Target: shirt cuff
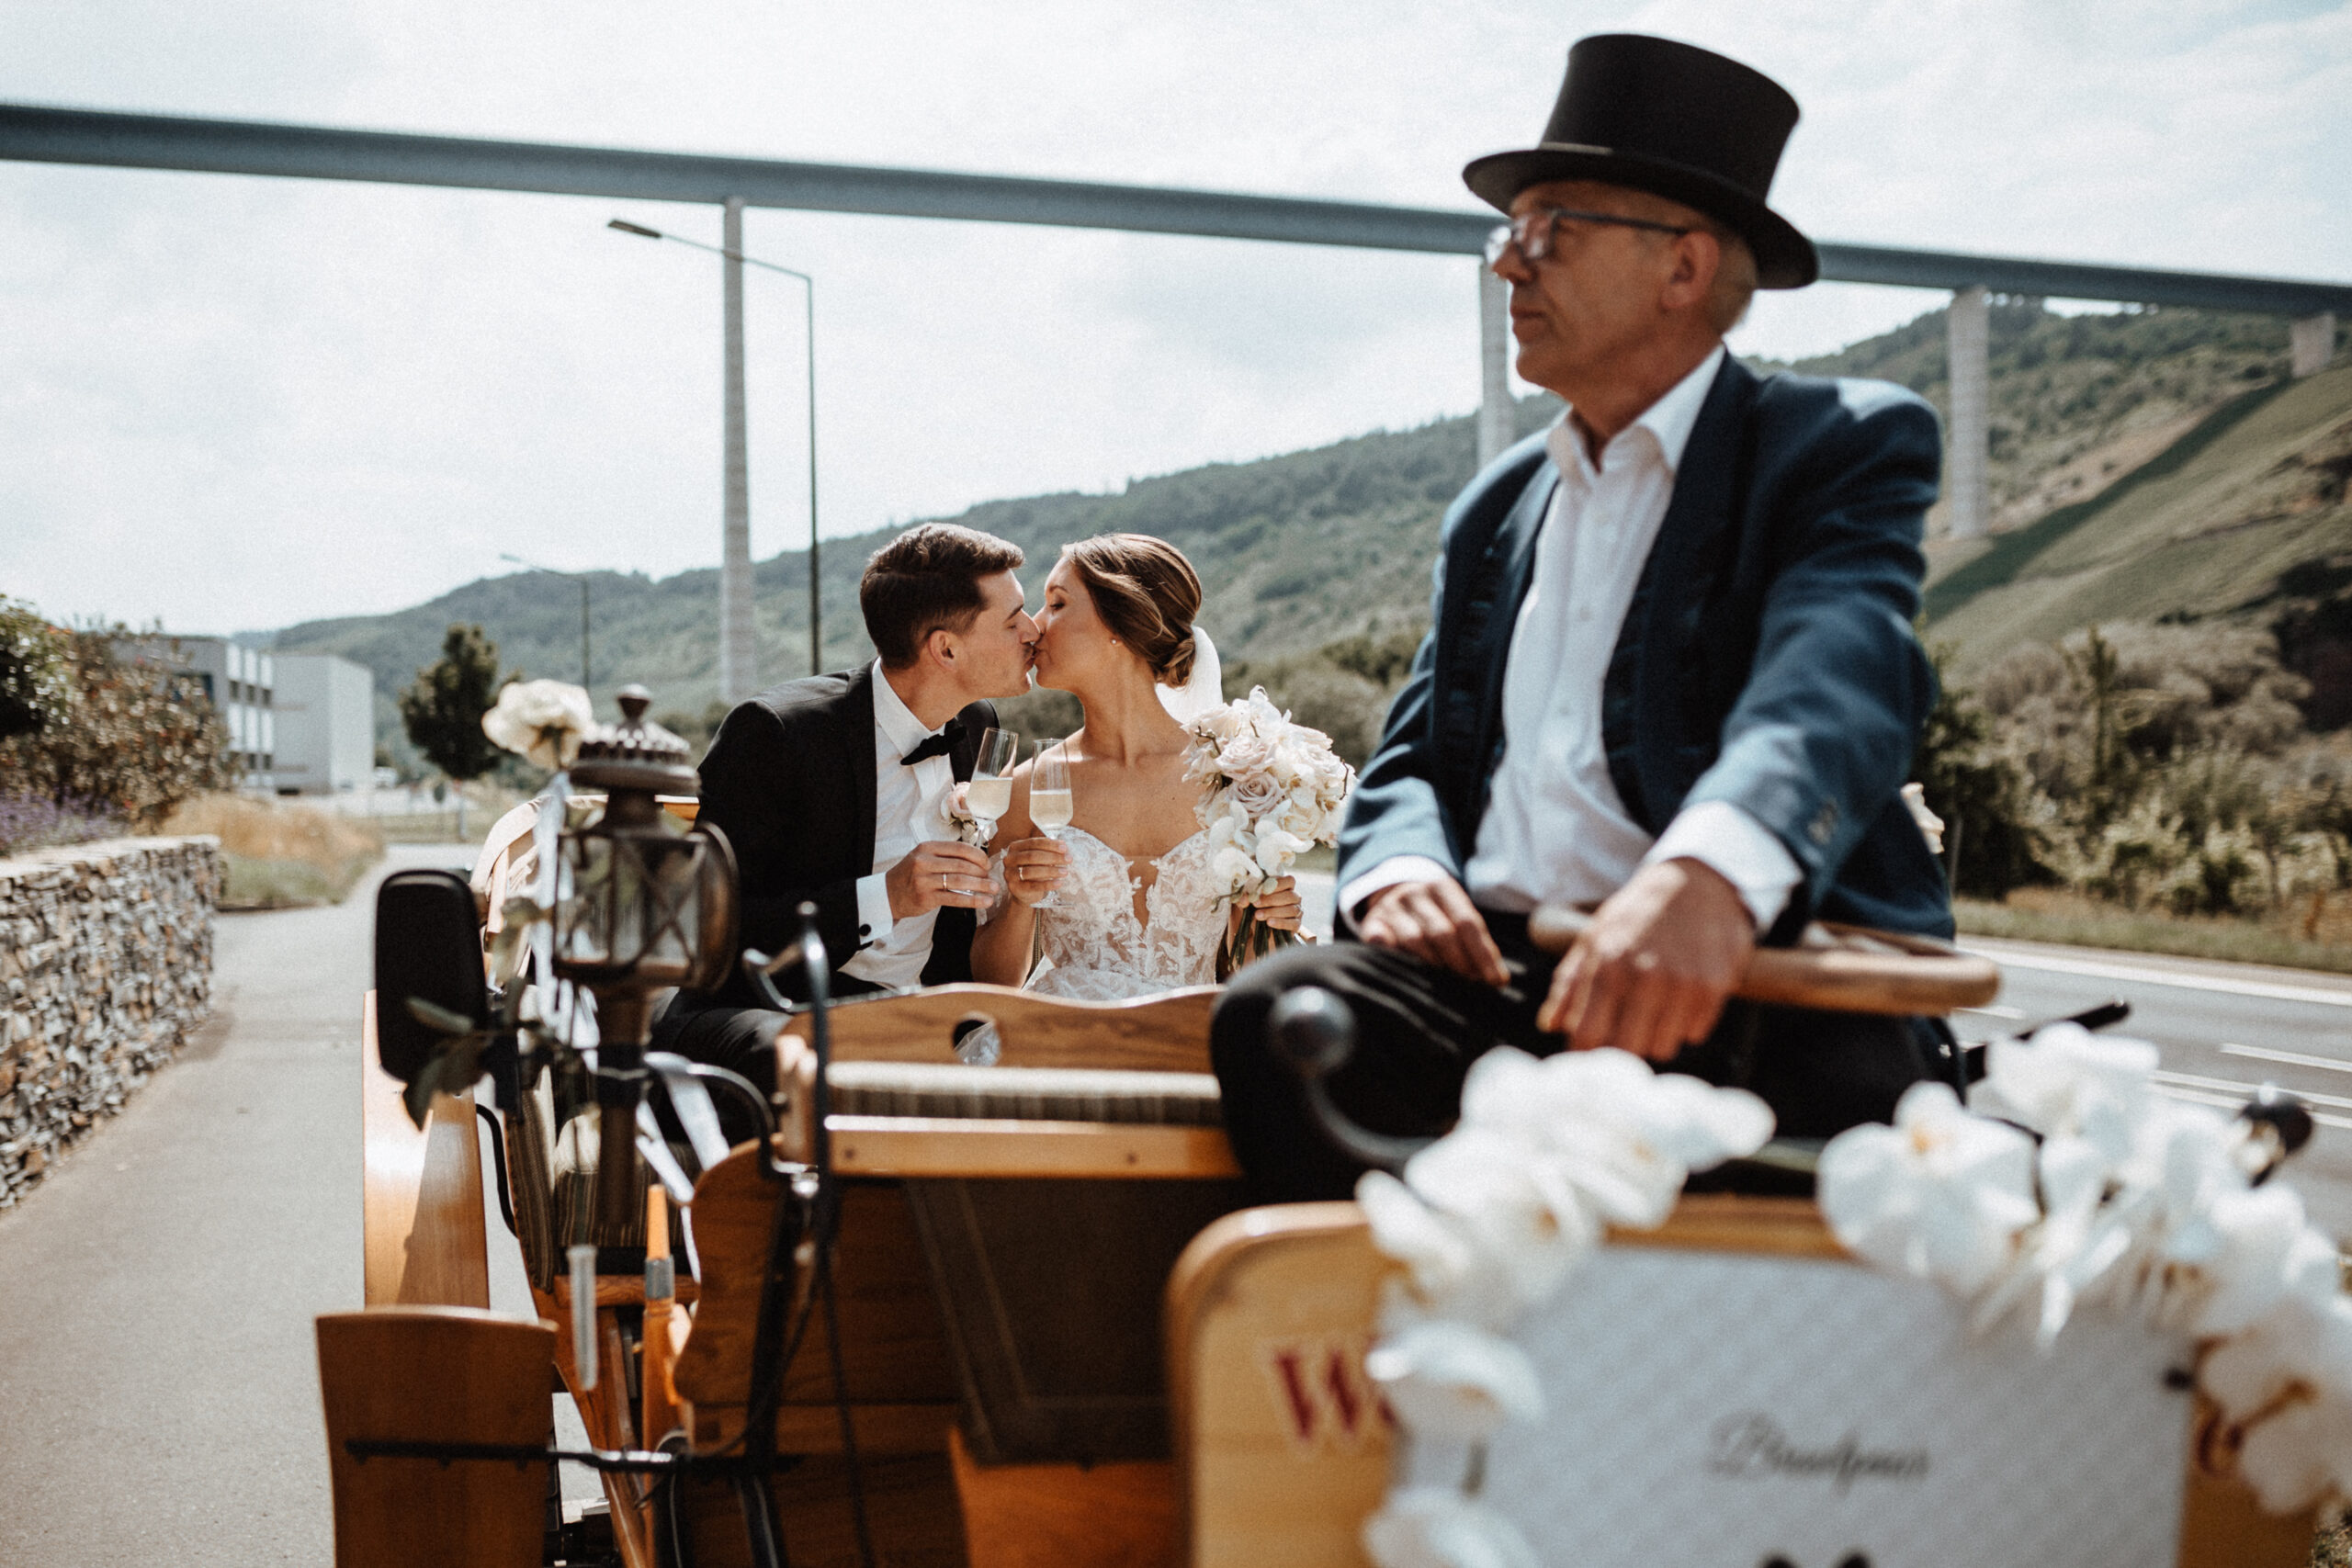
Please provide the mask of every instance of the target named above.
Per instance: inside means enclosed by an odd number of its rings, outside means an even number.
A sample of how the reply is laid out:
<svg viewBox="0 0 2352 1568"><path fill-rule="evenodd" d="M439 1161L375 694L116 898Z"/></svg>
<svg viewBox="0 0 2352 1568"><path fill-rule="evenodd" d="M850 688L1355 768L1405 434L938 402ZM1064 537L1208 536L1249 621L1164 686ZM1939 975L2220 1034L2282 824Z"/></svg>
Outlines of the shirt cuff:
<svg viewBox="0 0 2352 1568"><path fill-rule="evenodd" d="M894 923L887 885L887 873L877 873L860 877L855 885L859 922L857 936L861 949L887 941Z"/></svg>
<svg viewBox="0 0 2352 1568"><path fill-rule="evenodd" d="M1453 872L1429 857L1410 854L1392 857L1380 863L1372 870L1351 880L1339 894L1335 915L1351 931L1356 928L1354 911L1368 898L1391 886L1408 881L1437 880L1457 881Z"/></svg>
<svg viewBox="0 0 2352 1568"><path fill-rule="evenodd" d="M1736 890L1759 931L1770 928L1802 878L1801 868L1775 835L1748 812L1724 800L1705 801L1679 814L1643 859L1644 866L1679 858L1693 859L1722 875Z"/></svg>

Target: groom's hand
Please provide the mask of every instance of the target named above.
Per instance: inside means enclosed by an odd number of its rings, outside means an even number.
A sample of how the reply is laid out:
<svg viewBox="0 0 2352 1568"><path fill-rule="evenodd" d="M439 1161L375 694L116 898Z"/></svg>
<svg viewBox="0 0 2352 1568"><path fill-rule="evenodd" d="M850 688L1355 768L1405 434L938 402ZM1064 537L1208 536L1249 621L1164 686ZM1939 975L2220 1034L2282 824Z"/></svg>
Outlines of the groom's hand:
<svg viewBox="0 0 2352 1568"><path fill-rule="evenodd" d="M993 900L987 857L981 851L957 841L927 841L920 843L884 875L893 919L903 919L943 908L987 908Z"/></svg>
<svg viewBox="0 0 2352 1568"><path fill-rule="evenodd" d="M1744 971L1756 942L1753 916L1730 881L1696 860L1678 858L1645 867L1600 906L1589 927L1558 966L1536 1022L1542 1030L1570 1034L1572 1048L1613 1046L1660 1063L1712 1033L1725 999Z"/></svg>
<svg viewBox="0 0 2352 1568"><path fill-rule="evenodd" d="M1509 973L1482 916L1462 886L1446 878L1396 883L1373 895L1356 923L1359 936L1368 944L1401 949L1432 964L1476 981L1498 987L1509 983Z"/></svg>

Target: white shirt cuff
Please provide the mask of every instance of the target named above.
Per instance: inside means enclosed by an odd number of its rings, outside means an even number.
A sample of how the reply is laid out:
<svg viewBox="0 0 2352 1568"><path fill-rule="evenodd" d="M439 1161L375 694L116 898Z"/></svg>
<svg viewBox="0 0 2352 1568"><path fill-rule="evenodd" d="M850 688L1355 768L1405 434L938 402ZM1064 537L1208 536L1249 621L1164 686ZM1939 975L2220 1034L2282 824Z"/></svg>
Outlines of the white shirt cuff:
<svg viewBox="0 0 2352 1568"><path fill-rule="evenodd" d="M1645 866L1683 857L1694 860L1723 875L1738 893L1760 931L1771 926L1802 878L1801 869L1781 841L1752 815L1730 802L1707 801L1679 813L1644 857Z"/></svg>
<svg viewBox="0 0 2352 1568"><path fill-rule="evenodd" d="M859 925L858 937L861 949L888 941L894 923L887 885L887 873L876 873L858 878L856 886Z"/></svg>
<svg viewBox="0 0 2352 1568"><path fill-rule="evenodd" d="M1351 930L1355 930L1354 910L1367 899L1389 886L1408 881L1437 880L1456 881L1453 873L1429 857L1401 854L1379 863L1374 869L1356 877L1341 890L1337 901L1336 917Z"/></svg>

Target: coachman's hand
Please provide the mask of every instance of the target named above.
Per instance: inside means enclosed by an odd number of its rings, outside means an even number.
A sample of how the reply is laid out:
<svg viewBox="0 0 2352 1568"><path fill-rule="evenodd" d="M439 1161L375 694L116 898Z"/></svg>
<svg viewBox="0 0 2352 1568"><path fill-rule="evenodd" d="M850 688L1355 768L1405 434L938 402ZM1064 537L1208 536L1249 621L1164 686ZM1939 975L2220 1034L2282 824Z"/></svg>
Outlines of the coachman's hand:
<svg viewBox="0 0 2352 1568"><path fill-rule="evenodd" d="M1483 918L1464 889L1450 878L1396 883L1372 896L1357 923L1359 936L1369 944L1401 949L1429 963L1476 981L1500 987L1510 980L1503 961Z"/></svg>
<svg viewBox="0 0 2352 1568"><path fill-rule="evenodd" d="M1729 880L1695 860L1677 859L1645 867L1600 906L1589 928L1558 967L1536 1022L1544 1031L1568 1033L1572 1049L1613 1046L1659 1063L1710 1035L1755 946L1755 927L1750 912Z"/></svg>

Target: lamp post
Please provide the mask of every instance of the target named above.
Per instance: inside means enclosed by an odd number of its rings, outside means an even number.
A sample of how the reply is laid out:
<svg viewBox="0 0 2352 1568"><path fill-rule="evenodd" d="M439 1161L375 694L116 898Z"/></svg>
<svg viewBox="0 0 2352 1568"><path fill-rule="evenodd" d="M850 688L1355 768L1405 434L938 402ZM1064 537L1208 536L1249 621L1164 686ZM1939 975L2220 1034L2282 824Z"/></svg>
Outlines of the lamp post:
<svg viewBox="0 0 2352 1568"><path fill-rule="evenodd" d="M524 566L530 570L573 578L578 581L581 592L581 685L583 691L588 689L590 682L590 583L588 574L566 571L544 566L510 553L501 552L499 559Z"/></svg>
<svg viewBox="0 0 2352 1568"><path fill-rule="evenodd" d="M811 675L822 671L817 448L817 403L813 304L814 278L808 274L746 255L740 249L741 201L730 198L727 209L728 245L714 246L616 218L607 223L610 229L639 237L667 241L723 257L731 271L745 264L796 278L805 286L806 330L809 519L808 551ZM741 376L742 353L739 284L731 291L726 323L729 370L727 466L731 488L745 467ZM728 585L722 581L722 646L724 649L729 616ZM751 692L721 692L729 703L750 695ZM742 570L748 590L748 541Z"/></svg>

